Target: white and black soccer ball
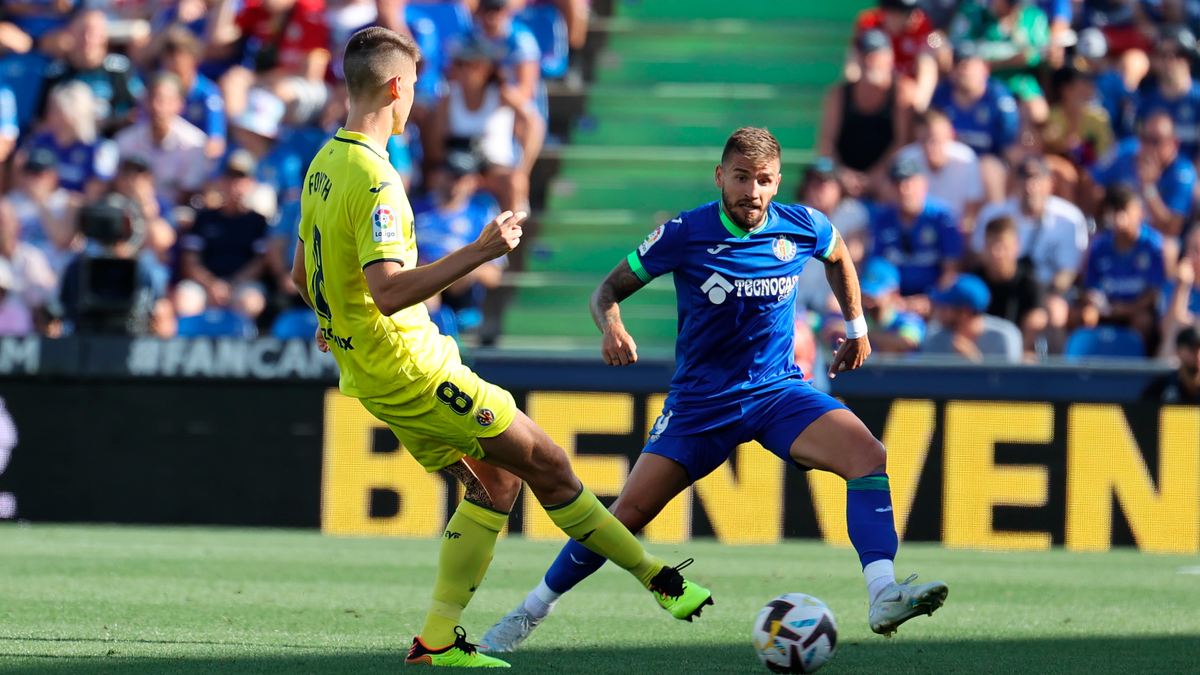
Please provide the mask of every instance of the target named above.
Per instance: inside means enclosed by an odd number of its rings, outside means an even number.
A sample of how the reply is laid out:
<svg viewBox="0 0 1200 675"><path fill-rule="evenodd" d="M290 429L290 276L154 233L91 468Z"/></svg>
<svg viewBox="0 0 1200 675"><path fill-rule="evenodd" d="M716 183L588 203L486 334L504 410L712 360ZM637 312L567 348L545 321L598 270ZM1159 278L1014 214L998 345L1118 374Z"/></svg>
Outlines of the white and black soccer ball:
<svg viewBox="0 0 1200 675"><path fill-rule="evenodd" d="M831 611L821 600L802 593L789 593L775 598L759 612L753 627L753 641L756 652L766 667L774 673L814 673L834 656L837 640L837 624Z"/></svg>

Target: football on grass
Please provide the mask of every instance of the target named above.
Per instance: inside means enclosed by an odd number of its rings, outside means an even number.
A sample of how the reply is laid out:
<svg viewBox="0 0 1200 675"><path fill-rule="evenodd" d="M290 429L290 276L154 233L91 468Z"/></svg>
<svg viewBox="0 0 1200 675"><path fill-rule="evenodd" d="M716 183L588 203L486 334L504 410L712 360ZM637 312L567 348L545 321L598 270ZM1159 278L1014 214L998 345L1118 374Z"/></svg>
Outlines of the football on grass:
<svg viewBox="0 0 1200 675"><path fill-rule="evenodd" d="M831 610L819 599L802 593L789 593L771 600L759 613L753 626L753 641L756 652L766 667L774 673L813 673L833 657L837 640L837 626Z"/></svg>

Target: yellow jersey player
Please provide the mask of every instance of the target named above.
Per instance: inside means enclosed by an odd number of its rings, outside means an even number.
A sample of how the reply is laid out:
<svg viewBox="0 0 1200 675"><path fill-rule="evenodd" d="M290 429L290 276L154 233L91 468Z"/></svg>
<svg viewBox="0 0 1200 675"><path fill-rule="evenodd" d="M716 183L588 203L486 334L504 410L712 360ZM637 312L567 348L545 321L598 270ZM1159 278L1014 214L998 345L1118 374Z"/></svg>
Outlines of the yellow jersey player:
<svg viewBox="0 0 1200 675"><path fill-rule="evenodd" d="M293 273L297 288L319 317L318 343L339 362L341 392L359 399L367 410L390 427L407 451L430 472L443 470L465 484L465 495L445 529L431 608L406 660L411 664L469 667L505 667L509 664L479 652L459 625L461 614L478 587L493 556L495 542L524 480L554 523L575 540L632 573L674 617L689 620L711 601L709 591L685 580L676 568L649 554L577 479L563 450L517 408L510 393L482 380L462 364L456 345L433 326L423 303L484 263L510 252L520 241L525 213L504 212L486 227L478 240L434 263L418 267L411 208L384 148L390 135L403 131L412 105L419 51L414 41L379 26L356 32L345 50L344 71L351 104L346 124L318 153L310 165L303 190L301 220Z"/></svg>

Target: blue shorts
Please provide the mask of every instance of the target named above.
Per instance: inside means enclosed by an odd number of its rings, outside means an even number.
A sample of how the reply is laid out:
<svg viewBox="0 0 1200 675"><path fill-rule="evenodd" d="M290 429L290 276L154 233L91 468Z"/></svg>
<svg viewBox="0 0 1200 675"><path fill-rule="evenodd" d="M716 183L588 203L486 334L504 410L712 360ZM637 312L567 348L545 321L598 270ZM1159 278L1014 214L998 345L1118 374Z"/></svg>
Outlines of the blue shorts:
<svg viewBox="0 0 1200 675"><path fill-rule="evenodd" d="M796 378L764 392L746 396L738 400L684 410L665 409L656 422L649 441L642 451L673 459L685 467L693 483L708 475L726 461L734 448L753 439L789 464L794 464L803 471L809 468L794 463L790 456L790 448L797 437L812 423L827 412L847 408L835 399ZM680 430L697 428L706 420L722 419L727 421L701 432L672 435L672 426Z"/></svg>

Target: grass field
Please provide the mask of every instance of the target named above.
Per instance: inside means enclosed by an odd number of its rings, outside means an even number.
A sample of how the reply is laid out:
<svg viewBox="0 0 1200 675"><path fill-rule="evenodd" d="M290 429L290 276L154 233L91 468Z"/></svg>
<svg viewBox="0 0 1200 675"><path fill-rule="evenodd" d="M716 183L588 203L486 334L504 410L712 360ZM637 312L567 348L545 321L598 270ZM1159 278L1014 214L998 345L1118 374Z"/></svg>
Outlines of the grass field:
<svg viewBox="0 0 1200 675"><path fill-rule="evenodd" d="M903 546L897 573L944 579L952 587L947 605L932 618L915 618L890 641L868 632L863 584L853 552L808 542L744 549L697 541L653 549L672 560L695 556L689 575L713 589L717 604L693 625L670 620L627 574L609 565L566 598L522 651L510 656L514 667L528 673L765 673L749 646L750 623L763 603L782 592L799 591L819 596L831 606L840 623L839 652L823 673L1018 673L1104 675L1110 673L1200 673L1200 578L1197 559L1148 556L1127 549L1103 555L975 553L916 544ZM335 539L304 531L59 526L5 527L0 527L0 673L188 674L215 673L359 674L395 672L422 620L436 568L437 541ZM559 547L512 538L501 541L487 580L464 619L471 636L477 637L534 585Z"/></svg>

